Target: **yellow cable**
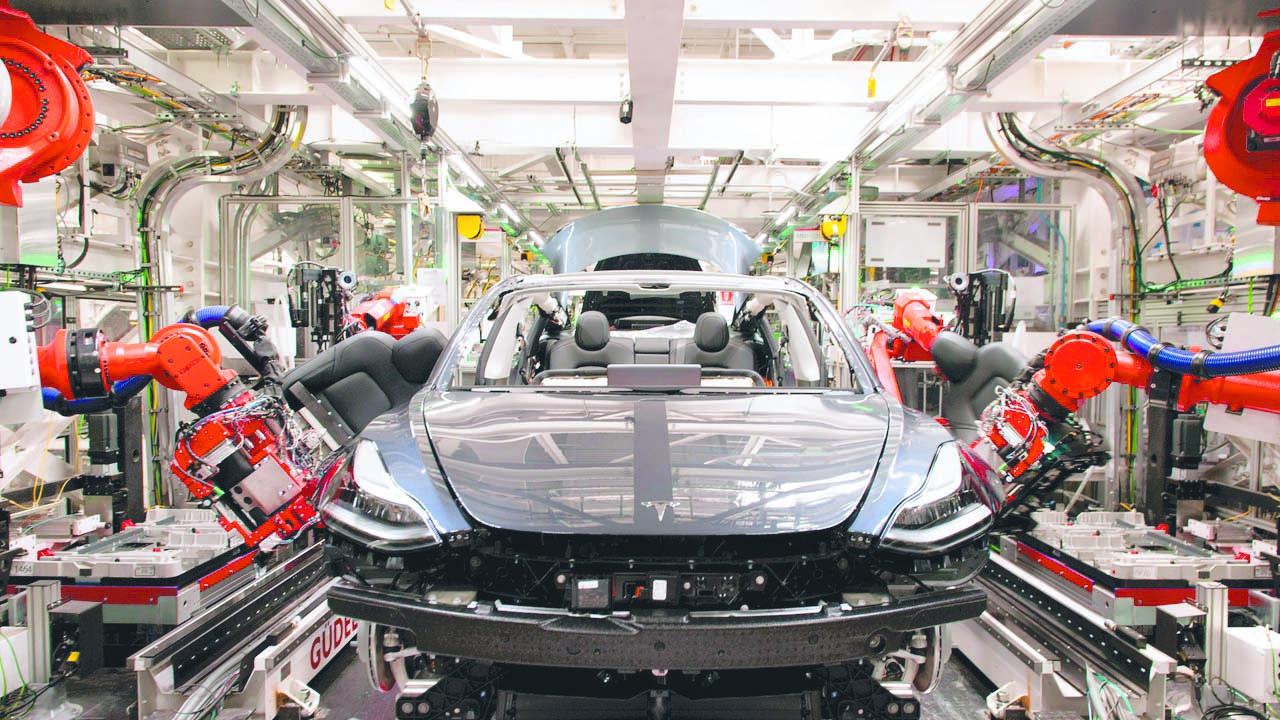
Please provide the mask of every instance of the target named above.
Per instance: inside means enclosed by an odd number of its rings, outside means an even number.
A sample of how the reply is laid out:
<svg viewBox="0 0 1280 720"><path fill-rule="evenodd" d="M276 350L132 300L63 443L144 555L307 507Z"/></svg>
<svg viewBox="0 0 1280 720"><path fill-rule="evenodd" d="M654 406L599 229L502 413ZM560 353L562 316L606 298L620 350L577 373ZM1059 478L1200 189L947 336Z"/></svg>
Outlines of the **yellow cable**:
<svg viewBox="0 0 1280 720"><path fill-rule="evenodd" d="M42 495L42 490L44 485L44 481L41 477L37 476L32 488L32 498L30 506L24 506L14 500L14 505L23 510L31 510L38 506L38 500ZM43 445L42 454L48 452L55 435L53 425L50 423L49 431L46 435Z"/></svg>
<svg viewBox="0 0 1280 720"><path fill-rule="evenodd" d="M70 480L72 476L68 476L60 485L55 496L51 502L51 503L55 503L61 500L65 489Z"/></svg>

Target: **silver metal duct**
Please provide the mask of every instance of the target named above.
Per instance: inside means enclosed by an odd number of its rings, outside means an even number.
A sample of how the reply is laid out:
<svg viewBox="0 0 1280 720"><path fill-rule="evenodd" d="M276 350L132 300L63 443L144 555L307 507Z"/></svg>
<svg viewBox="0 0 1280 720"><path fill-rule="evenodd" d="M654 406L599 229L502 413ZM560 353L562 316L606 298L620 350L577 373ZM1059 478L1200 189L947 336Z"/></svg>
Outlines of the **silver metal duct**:
<svg viewBox="0 0 1280 720"><path fill-rule="evenodd" d="M1125 241L1120 247L1130 247L1128 240L1141 239L1144 210L1141 199L1143 195L1137 179L1126 169L1094 153L1073 149L1067 152L1085 157L1106 167L1123 188L1118 188L1113 181L1090 169L1071 166L1064 163L1048 163L1025 157L1012 146L999 128L999 121L996 113L983 113L984 130L998 153L1014 167L1032 176L1081 180L1098 190L1107 204L1112 218L1113 236ZM1134 211L1131 219L1126 206L1130 202Z"/></svg>
<svg viewBox="0 0 1280 720"><path fill-rule="evenodd" d="M205 152L169 160L152 167L140 181L137 193L139 198L139 233L154 232L153 222L163 219L163 214L177 198L197 185L207 183L245 183L254 182L279 170L286 164L299 145L307 118L307 108L303 106L283 106L276 108L269 129L255 146L238 155L224 156L214 152Z"/></svg>

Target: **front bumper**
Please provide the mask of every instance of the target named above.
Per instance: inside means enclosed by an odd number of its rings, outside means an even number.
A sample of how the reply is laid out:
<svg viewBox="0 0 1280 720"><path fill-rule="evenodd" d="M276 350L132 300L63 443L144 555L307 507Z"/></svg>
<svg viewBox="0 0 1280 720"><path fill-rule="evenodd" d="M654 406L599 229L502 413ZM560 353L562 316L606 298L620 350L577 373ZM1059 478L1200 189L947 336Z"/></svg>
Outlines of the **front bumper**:
<svg viewBox="0 0 1280 720"><path fill-rule="evenodd" d="M611 615L588 615L559 610L525 608L480 601L463 608L427 604L417 598L342 581L329 588L329 607L338 615L412 631L420 652L504 664L573 668L612 669L724 670L837 664L894 648L901 633L977 617L986 609L985 593L970 587L934 591L886 604L853 608L847 605L780 611L767 610L712 613L677 611L634 612Z"/></svg>

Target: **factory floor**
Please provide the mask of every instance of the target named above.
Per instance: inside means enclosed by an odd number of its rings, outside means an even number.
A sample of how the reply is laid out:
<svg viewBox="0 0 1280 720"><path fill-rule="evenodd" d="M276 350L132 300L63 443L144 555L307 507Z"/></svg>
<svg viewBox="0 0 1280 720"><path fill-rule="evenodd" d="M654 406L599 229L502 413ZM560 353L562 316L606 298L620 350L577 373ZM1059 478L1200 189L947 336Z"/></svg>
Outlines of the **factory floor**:
<svg viewBox="0 0 1280 720"><path fill-rule="evenodd" d="M78 717L84 720L130 720L129 706L133 704L136 692L132 673L121 670L103 670L86 679L72 679L43 695L31 720L70 720L65 703L71 703L83 709ZM376 692L369 685L366 674L354 650L349 648L332 662L310 685L323 694L317 720L386 720L394 717L394 695ZM924 700L921 717L931 720L974 720L981 717L985 696L991 689L963 658L954 655L938 689ZM536 718L567 718L563 704L544 701L521 704L521 720ZM626 708L572 714L576 718L592 718L596 720L628 720L646 717L640 706L634 712ZM745 717L740 711L721 708L707 712L708 708L686 708L675 716L680 720ZM751 717L791 718L795 715L780 709L773 715L753 701ZM232 716L219 715L219 720Z"/></svg>

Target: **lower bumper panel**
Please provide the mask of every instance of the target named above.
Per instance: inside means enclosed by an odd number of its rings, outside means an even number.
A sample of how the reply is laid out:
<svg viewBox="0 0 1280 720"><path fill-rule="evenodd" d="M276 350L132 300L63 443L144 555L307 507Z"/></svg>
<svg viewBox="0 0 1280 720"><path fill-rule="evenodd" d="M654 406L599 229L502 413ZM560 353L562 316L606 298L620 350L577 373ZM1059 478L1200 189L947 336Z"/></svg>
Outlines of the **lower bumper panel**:
<svg viewBox="0 0 1280 720"><path fill-rule="evenodd" d="M433 654L498 663L550 667L616 669L722 670L836 664L873 654L895 640L895 634L976 617L987 607L985 593L971 587L930 592L888 604L845 609L838 606L801 614L782 614L760 611L712 617L666 612L634 613L625 617L523 612L517 608L481 603L465 608L430 605L402 594L366 588L344 581L332 586L327 597L331 608L338 615L413 631L419 650Z"/></svg>

